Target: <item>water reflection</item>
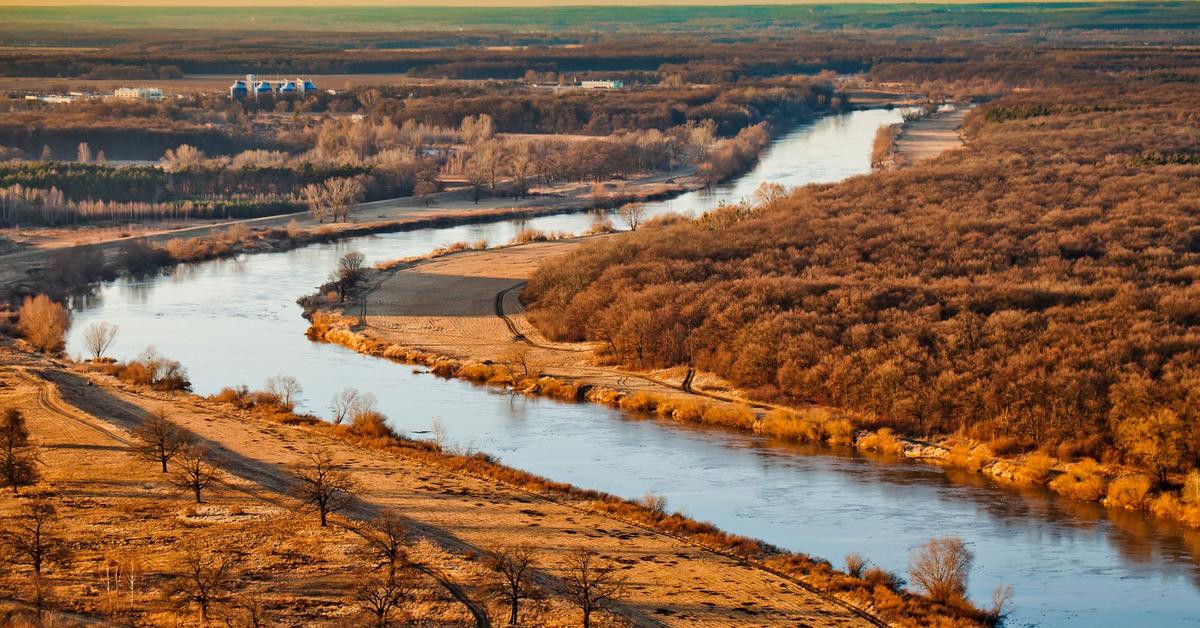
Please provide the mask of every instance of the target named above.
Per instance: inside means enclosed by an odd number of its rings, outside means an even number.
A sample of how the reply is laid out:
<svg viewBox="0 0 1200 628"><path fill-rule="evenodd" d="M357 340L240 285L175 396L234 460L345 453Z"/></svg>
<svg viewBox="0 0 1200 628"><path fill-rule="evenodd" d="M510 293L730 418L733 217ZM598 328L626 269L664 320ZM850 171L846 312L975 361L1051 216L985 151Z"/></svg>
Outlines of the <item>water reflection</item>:
<svg viewBox="0 0 1200 628"><path fill-rule="evenodd" d="M984 601L998 583L1015 584L1018 606L1013 625L1093 626L1188 625L1200 618L1196 554L1200 539L1174 526L1063 499L1041 491L1001 489L977 475L945 472L937 467L777 442L751 435L630 416L605 407L512 397L496 390L432 376L333 346L307 342L296 299L321 284L341 253L359 249L371 262L423 253L440 244L481 239L504 243L524 227L578 232L587 227L592 217L579 214L395 233L179 267L166 275L115 281L76 301L69 350L79 352L81 331L92 321L107 320L121 326L113 355L129 359L150 344L187 366L197 392L206 394L239 382L256 386L282 371L301 380L305 408L324 415L329 398L347 384L373 392L398 429L428 431L436 418L444 421L452 441L497 455L505 463L553 478L634 498L651 490L666 497L670 506L734 532L839 562L846 553L859 552L885 568L904 572L909 550L935 535L956 534L967 540L978 556L970 593ZM650 211L700 211L718 200L738 201L767 179L793 185L811 181L830 181L868 171L867 157L876 126L897 119L899 112L873 111L823 120L778 141L753 173L734 184L652 205Z"/></svg>

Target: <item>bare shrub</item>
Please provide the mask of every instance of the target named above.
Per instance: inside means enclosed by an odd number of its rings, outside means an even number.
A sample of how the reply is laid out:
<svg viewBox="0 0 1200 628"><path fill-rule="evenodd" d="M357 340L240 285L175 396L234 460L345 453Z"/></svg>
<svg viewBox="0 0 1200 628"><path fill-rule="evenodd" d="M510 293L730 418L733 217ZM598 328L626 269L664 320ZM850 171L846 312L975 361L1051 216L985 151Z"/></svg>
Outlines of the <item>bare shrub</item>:
<svg viewBox="0 0 1200 628"><path fill-rule="evenodd" d="M1106 506L1135 510L1141 510L1148 506L1148 498L1153 484L1149 477L1142 475L1133 475L1118 477L1109 484L1104 502Z"/></svg>
<svg viewBox="0 0 1200 628"><path fill-rule="evenodd" d="M85 331L83 337L85 346L92 356L94 360L98 360L103 357L115 340L119 329L117 325L107 322L99 322L91 324Z"/></svg>
<svg viewBox="0 0 1200 628"><path fill-rule="evenodd" d="M631 231L636 231L642 223L646 210L644 204L640 203L627 203L619 208L617 212L620 217L627 225Z"/></svg>
<svg viewBox="0 0 1200 628"><path fill-rule="evenodd" d="M1067 466L1064 473L1053 480L1049 485L1052 490L1068 496L1087 501L1096 501L1105 494L1106 482L1100 470L1100 466L1096 461L1089 458L1085 459Z"/></svg>
<svg viewBox="0 0 1200 628"><path fill-rule="evenodd" d="M912 553L909 560L909 573L911 581L923 589L930 598L940 602L952 602L964 599L968 577L974 560L973 554L962 539L955 537L942 537L932 539Z"/></svg>
<svg viewBox="0 0 1200 628"><path fill-rule="evenodd" d="M850 553L845 558L845 562L847 573L851 576L857 578L861 578L868 561L860 555L856 553Z"/></svg>
<svg viewBox="0 0 1200 628"><path fill-rule="evenodd" d="M317 509L322 527L326 527L328 515L348 507L353 501L357 488L352 476L324 449L310 455L308 464L296 466L293 470L293 493L303 504L312 506Z"/></svg>
<svg viewBox="0 0 1200 628"><path fill-rule="evenodd" d="M867 434L858 440L857 445L859 449L892 455L901 455L904 451L904 444L897 438L896 438L890 428L882 428L877 431Z"/></svg>
<svg viewBox="0 0 1200 628"><path fill-rule="evenodd" d="M637 503L655 515L662 515L666 513L667 505L667 501L665 497L651 493L647 493L637 500Z"/></svg>
<svg viewBox="0 0 1200 628"><path fill-rule="evenodd" d="M35 349L44 353L56 353L63 348L65 335L70 325L69 315L62 305L53 301L47 295L39 295L32 298L26 298L19 311L18 331Z"/></svg>

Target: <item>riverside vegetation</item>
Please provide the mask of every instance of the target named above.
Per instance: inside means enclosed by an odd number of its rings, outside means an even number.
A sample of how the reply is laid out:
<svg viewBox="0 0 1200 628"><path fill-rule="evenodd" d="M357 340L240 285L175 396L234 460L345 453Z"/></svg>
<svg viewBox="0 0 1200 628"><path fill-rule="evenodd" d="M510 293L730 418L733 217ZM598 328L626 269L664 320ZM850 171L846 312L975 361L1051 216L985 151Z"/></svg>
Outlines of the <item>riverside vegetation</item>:
<svg viewBox="0 0 1200 628"><path fill-rule="evenodd" d="M1193 231L1187 208L1195 203L1195 164L1173 156L1191 154L1196 144L1195 94L1180 83L1200 73L1170 53L1139 57L1120 78L1087 69L1087 53L1063 62L1068 78L1050 87L1007 96L981 107L967 118L967 147L933 163L824 186L808 186L768 206L722 208L694 220L683 220L593 243L539 268L523 295L531 320L551 339L600 341L613 362L640 369L686 364L720 374L757 398L796 406L814 402L844 410L856 425L918 437L953 437L941 456L961 465L1123 507L1145 509L1199 526L1200 440L1194 394L1197 363ZM972 77L1004 79L1012 65L971 66Z"/></svg>

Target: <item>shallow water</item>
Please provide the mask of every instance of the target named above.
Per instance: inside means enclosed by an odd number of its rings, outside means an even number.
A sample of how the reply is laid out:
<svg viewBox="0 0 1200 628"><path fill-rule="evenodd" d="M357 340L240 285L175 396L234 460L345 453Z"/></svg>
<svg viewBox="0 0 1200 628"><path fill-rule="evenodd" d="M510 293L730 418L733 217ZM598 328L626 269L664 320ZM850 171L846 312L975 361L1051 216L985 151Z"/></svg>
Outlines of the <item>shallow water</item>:
<svg viewBox="0 0 1200 628"><path fill-rule="evenodd" d="M149 344L187 366L196 391L206 395L233 383L261 386L267 377L282 373L296 376L304 386L304 408L322 415L335 392L348 384L373 393L398 429L425 432L440 418L453 442L497 455L504 463L558 480L634 498L649 491L667 497L669 507L729 530L840 563L846 553L857 552L888 569L905 572L908 552L932 536L954 534L968 541L978 557L971 581L972 598L985 603L996 584L1012 583L1017 607L1009 625L1081 626L1194 625L1200 622L1200 574L1195 559L1200 536L1167 524L1054 497L1046 492L999 489L978 476L954 474L923 464L873 460L856 453L801 447L739 433L636 418L603 406L511 397L495 390L415 372L413 368L306 341L297 297L314 291L343 252L360 250L372 261L423 253L439 245L462 240L505 242L524 227L578 232L592 221L588 215L568 215L396 233L186 266L154 278L121 280L104 285L75 311L69 349L78 353L83 328L102 319L121 326L113 355L131 358ZM869 171L868 156L876 127L899 120L899 112L872 110L825 118L776 141L755 170L733 184L650 205L650 213L699 211L749 196L762 180L792 185L834 181Z"/></svg>

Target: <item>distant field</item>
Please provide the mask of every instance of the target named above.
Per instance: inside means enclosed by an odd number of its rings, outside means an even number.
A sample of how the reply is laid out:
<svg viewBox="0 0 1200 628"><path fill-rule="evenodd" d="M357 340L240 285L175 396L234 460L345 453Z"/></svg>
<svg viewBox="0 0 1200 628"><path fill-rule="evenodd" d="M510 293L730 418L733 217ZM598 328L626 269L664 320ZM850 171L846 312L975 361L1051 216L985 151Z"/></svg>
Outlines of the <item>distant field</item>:
<svg viewBox="0 0 1200 628"><path fill-rule="evenodd" d="M107 92L119 87L135 85L161 88L169 96L199 92L226 91L235 79L245 75L231 72L225 75L191 75L178 79L94 79L43 77L0 77L0 91L27 92L63 92L68 91ZM303 73L304 77L311 79L321 89L345 90L366 85L425 85L439 83L469 83L469 80L419 78L400 74L332 74L324 75ZM275 76L262 75L267 79Z"/></svg>
<svg viewBox="0 0 1200 628"><path fill-rule="evenodd" d="M900 27L933 28L1047 27L1077 29L1185 29L1200 26L1200 7L1194 2L1132 2L1122 3L1060 2L1050 3L916 4L815 4L735 6L554 6L531 10L527 7L251 7L0 7L0 29L14 32L82 28L90 31L118 29L214 29L268 31L389 31L487 29L572 30L661 30L694 31L767 28L868 29Z"/></svg>

